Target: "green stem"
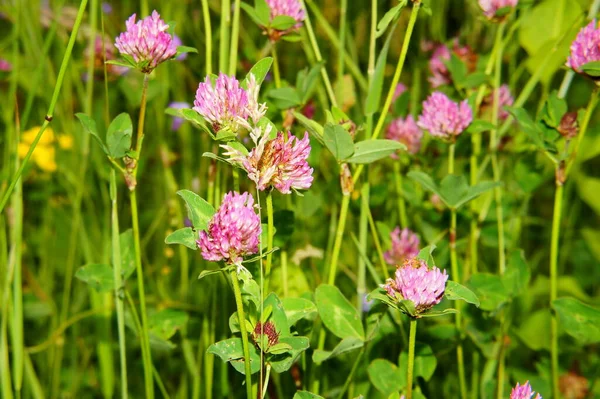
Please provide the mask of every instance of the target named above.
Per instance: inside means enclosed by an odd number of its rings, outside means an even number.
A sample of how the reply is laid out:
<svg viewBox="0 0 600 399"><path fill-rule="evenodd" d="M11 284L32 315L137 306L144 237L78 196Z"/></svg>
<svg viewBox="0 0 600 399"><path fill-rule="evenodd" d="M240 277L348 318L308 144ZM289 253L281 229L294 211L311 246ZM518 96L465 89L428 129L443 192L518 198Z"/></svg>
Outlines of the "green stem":
<svg viewBox="0 0 600 399"><path fill-rule="evenodd" d="M384 279L389 278L388 267L387 263L385 261L381 243L379 236L370 208L368 208L367 211L368 222L369 222L371 232L378 256L384 277Z"/></svg>
<svg viewBox="0 0 600 399"><path fill-rule="evenodd" d="M345 45L346 37L346 25L348 0L341 0L340 11L340 29L339 34L340 50L338 51L338 55L337 76L336 80L338 85L341 84L343 78L344 72Z"/></svg>
<svg viewBox="0 0 600 399"><path fill-rule="evenodd" d="M364 354L365 348L363 347L356 358L349 374L342 388L337 397L337 399L342 399L344 395L348 389L355 373L362 358Z"/></svg>
<svg viewBox="0 0 600 399"><path fill-rule="evenodd" d="M350 195L344 195L342 201L338 224L337 226L335 240L331 260L329 272L328 277L328 285L334 285L337 272L337 266L344 233L350 199Z"/></svg>
<svg viewBox="0 0 600 399"><path fill-rule="evenodd" d="M143 270L142 266L137 198L136 190L134 186L129 195L131 210L132 227L133 233L135 261L141 317L141 324L142 328L140 335L143 363L146 398L154 398L154 392L152 364L148 330ZM141 103L138 124L136 139L136 149L137 163L132 172L134 177L137 175L144 134L144 129L147 95L147 90L149 77L148 74L144 74Z"/></svg>
<svg viewBox="0 0 600 399"><path fill-rule="evenodd" d="M415 346L416 336L417 322L417 318L411 318L410 321L409 339L408 352L407 378L407 392L406 399L412 399L412 395L414 378L413 374L414 370Z"/></svg>
<svg viewBox="0 0 600 399"><path fill-rule="evenodd" d="M570 173L571 169L575 163L577 155L588 128L593 112L597 105L599 100L600 89L596 88L592 93L591 97L589 101L587 109L581 124L579 133L575 140L575 147L570 156L566 166L565 175L565 180Z"/></svg>
<svg viewBox="0 0 600 399"><path fill-rule="evenodd" d="M270 376L271 366L272 365L268 364L266 366L266 372L263 390L262 391L261 398L265 398L268 388L269 380Z"/></svg>
<svg viewBox="0 0 600 399"><path fill-rule="evenodd" d="M497 154L498 145L496 136L497 132L497 127L499 120L499 92L501 81L502 58L503 48L501 44L497 46L497 53L495 58L494 89L492 112L492 118L491 122L494 127L490 132L490 148L492 164L494 182L499 184L501 177ZM502 189L498 185L494 190L496 206L496 210L498 237L498 248L499 270L500 275L504 274L506 267L505 248L504 223L502 201ZM500 24L496 37L496 42L502 43L502 36L505 26L505 22Z"/></svg>
<svg viewBox="0 0 600 399"><path fill-rule="evenodd" d="M550 261L550 307L552 310L552 302L557 298L557 276L558 272L557 267L558 258L560 226L563 197L563 184L558 184L555 193L553 218L551 238ZM552 385L552 398L559 398L559 367L558 356L559 352L558 343L558 325L556 315L553 314L551 321L551 363Z"/></svg>
<svg viewBox="0 0 600 399"><path fill-rule="evenodd" d="M237 272L235 270L230 272L230 276L232 283L237 310L244 355L245 377L246 385L247 399L253 399L250 357L248 336L246 328L245 317L240 287L239 284Z"/></svg>
<svg viewBox="0 0 600 399"><path fill-rule="evenodd" d="M306 12L304 23L304 25L307 31L312 48L315 54L316 61L319 62L323 61L323 60L316 38L312 25L309 14ZM324 84L330 101L333 106L337 107L337 103L333 89L326 68L322 66L321 73ZM305 1L302 0L302 4L304 9L306 9Z"/></svg>
<svg viewBox="0 0 600 399"><path fill-rule="evenodd" d="M309 7L315 16L317 22L333 45L337 51L345 53L344 59L346 66L364 92L368 91L368 83L357 64L354 61L347 53L344 46L341 45L335 31L322 13L319 5L315 4L312 0L307 1Z"/></svg>
<svg viewBox="0 0 600 399"><path fill-rule="evenodd" d="M457 217L455 209L451 209L451 221L449 235L450 256L452 277L454 281L460 282L461 280L458 269L456 246L457 236L456 238ZM457 346L457 361L461 399L467 399L466 379L464 365L464 355L462 343L459 337L459 342ZM449 148L448 170L448 174L454 174L455 143L452 143ZM455 316L455 324L458 332L461 334L462 324L460 309L460 302L457 302L457 310L459 311Z"/></svg>
<svg viewBox="0 0 600 399"><path fill-rule="evenodd" d="M272 253L274 233L273 209L272 194L272 190L269 190L267 194L266 200L267 216L267 253L265 265L265 279L264 290L268 293L271 272L272 262Z"/></svg>
<svg viewBox="0 0 600 399"><path fill-rule="evenodd" d="M231 19L230 0L221 0L221 19L220 23L219 46L219 70L224 71L228 69L228 57L229 35L230 34L229 27L231 23Z"/></svg>
<svg viewBox="0 0 600 399"><path fill-rule="evenodd" d="M37 146L44 132L52 120L53 114L64 79L71 56L74 45L85 11L87 4L87 0L81 0L79 8L66 50L63 58L50 104L43 124L31 145L19 168L11 180L11 182L3 194L0 203L0 212L2 212L17 182L20 178L25 168L28 164L33 152Z"/></svg>
<svg viewBox="0 0 600 399"><path fill-rule="evenodd" d="M359 223L359 241L360 251L363 253L367 253L368 239L368 227L369 217L368 219L369 208L370 186L368 181L364 181L361 191L360 216ZM357 285L357 295L356 302L357 310L361 315L363 306L363 299L367 292L366 281L366 262L361 255L358 260Z"/></svg>
<svg viewBox="0 0 600 399"><path fill-rule="evenodd" d="M370 139L376 139L381 132L385 124L387 115L391 105L396 87L399 81L407 55L411 37L415 26L419 10L421 6L421 0L414 1L409 22L405 34L404 40L401 52L391 84L384 104L376 126ZM353 175L353 180L356 184L364 168L364 164L360 164L357 168Z"/></svg>
<svg viewBox="0 0 600 399"><path fill-rule="evenodd" d="M206 74L209 75L212 73L212 34L210 14L208 0L202 0L202 8L204 25L205 39L205 52Z"/></svg>
<svg viewBox="0 0 600 399"><path fill-rule="evenodd" d="M126 350L125 322L124 313L124 306L121 294L122 284L121 257L119 228L118 213L116 173L114 169L111 172L110 183L111 209L112 252L113 268L113 275L115 283L115 299L117 318L121 375L121 397L127 399L128 395L127 369Z"/></svg>
<svg viewBox="0 0 600 399"><path fill-rule="evenodd" d="M273 75L276 88L281 88L281 81L279 64L279 60L276 47L278 47L277 46L276 42L273 42L271 48L271 52L273 60Z"/></svg>
<svg viewBox="0 0 600 399"><path fill-rule="evenodd" d="M397 194L397 198L399 214L399 219L401 227L405 228L409 226L408 225L405 202L403 194L403 188L401 167L400 160L398 160L393 163L394 171L395 182Z"/></svg>
<svg viewBox="0 0 600 399"><path fill-rule="evenodd" d="M281 279L283 294L284 298L288 297L288 255L287 250L282 250L280 255L281 259Z"/></svg>
<svg viewBox="0 0 600 399"><path fill-rule="evenodd" d="M231 43L229 59L229 68L228 72L230 76L235 76L236 72L238 51L239 35L240 23L240 11L241 0L235 0L234 6L233 21L231 37Z"/></svg>
<svg viewBox="0 0 600 399"><path fill-rule="evenodd" d="M504 391L505 369L505 345L501 345L501 346L498 358L498 364L497 387L497 392L496 399L504 399ZM502 334L501 339L504 339L504 334Z"/></svg>

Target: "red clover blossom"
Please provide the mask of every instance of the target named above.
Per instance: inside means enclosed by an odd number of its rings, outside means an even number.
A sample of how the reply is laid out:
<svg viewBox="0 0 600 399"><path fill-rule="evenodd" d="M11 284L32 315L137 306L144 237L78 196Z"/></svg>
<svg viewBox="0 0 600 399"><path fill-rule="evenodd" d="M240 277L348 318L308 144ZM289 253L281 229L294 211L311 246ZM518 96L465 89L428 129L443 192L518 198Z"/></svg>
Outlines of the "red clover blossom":
<svg viewBox="0 0 600 399"><path fill-rule="evenodd" d="M418 120L417 125L423 129L428 130L431 135L442 139L452 141L466 129L471 123L473 118L471 109L466 100L460 103L453 102L444 94L440 92L433 92L423 104L423 110Z"/></svg>

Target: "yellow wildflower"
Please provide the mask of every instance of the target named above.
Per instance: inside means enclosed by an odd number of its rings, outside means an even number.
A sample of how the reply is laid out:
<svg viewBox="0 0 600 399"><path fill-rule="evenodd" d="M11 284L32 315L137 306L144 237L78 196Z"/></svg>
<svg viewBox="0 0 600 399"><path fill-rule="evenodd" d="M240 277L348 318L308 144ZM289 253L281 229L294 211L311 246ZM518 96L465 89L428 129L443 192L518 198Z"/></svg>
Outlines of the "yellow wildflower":
<svg viewBox="0 0 600 399"><path fill-rule="evenodd" d="M43 134L31 158L41 170L48 172L56 172L57 166L55 159L55 143L58 142L59 147L63 149L70 149L73 145L73 137L66 135L56 135L52 129L48 127ZM26 131L21 134L21 141L18 146L18 155L23 160L42 126L36 126Z"/></svg>

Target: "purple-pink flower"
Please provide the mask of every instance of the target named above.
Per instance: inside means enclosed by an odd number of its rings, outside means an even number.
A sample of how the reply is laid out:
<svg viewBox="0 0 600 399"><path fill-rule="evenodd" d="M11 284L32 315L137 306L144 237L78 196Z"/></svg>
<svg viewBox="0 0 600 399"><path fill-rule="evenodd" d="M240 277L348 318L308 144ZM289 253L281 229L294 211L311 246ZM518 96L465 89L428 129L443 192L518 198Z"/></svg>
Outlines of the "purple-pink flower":
<svg viewBox="0 0 600 399"><path fill-rule="evenodd" d="M240 87L239 81L235 77L231 77L221 72L213 85L210 76L206 77L204 82L200 83L197 90L193 109L197 111L201 116L211 124L215 132L225 128L229 129L235 133L240 130L241 126L240 122L246 121L249 115L249 96L247 91Z"/></svg>
<svg viewBox="0 0 600 399"><path fill-rule="evenodd" d="M409 300L413 302L415 306L415 310L417 315L426 311L441 301L443 297L448 276L445 270L442 272L437 267L429 268L425 261L415 258L404 261L403 265L397 268L394 278L389 278L382 287L385 289L390 297L395 300Z"/></svg>
<svg viewBox="0 0 600 399"><path fill-rule="evenodd" d="M591 62L600 61L600 28L598 28L596 20L593 20L586 26L580 30L577 36L570 46L570 54L566 65L579 73L584 73L581 68L583 65Z"/></svg>
<svg viewBox="0 0 600 399"><path fill-rule="evenodd" d="M408 259L410 259L418 255L420 242L418 235L407 228L401 230L397 226L390 234L392 245L391 249L384 253L384 258L387 263L391 265L401 265Z"/></svg>
<svg viewBox="0 0 600 399"><path fill-rule="evenodd" d="M455 140L470 124L473 118L471 109L466 100L460 103L453 102L444 94L440 92L433 92L423 104L423 110L418 120L417 125L423 129L428 130L431 135L437 137L447 140Z"/></svg>
<svg viewBox="0 0 600 399"><path fill-rule="evenodd" d="M516 7L518 0L479 0L479 5L482 10L484 14L487 18L491 19L495 17L498 10L509 7L512 8Z"/></svg>
<svg viewBox="0 0 600 399"><path fill-rule="evenodd" d="M446 66L446 62L450 61L452 54L456 55L461 61L465 62L468 71L471 72L475 70L477 61L477 54L473 52L469 46L460 46L457 38L453 42L453 47L451 50L446 44L440 44L435 47L431 58L429 62L429 68L432 75L428 79L432 87L435 88L452 83L450 72Z"/></svg>
<svg viewBox="0 0 600 399"><path fill-rule="evenodd" d="M499 109L498 112L498 116L500 120L505 120L510 115L508 111L506 111L504 107L513 105L514 99L507 84L502 84L498 90L499 96L499 100L498 105ZM491 109L493 105L494 99L495 91L494 91L485 97L482 104L482 108L487 108Z"/></svg>
<svg viewBox="0 0 600 399"><path fill-rule="evenodd" d="M145 73L149 73L161 63L174 57L177 52L177 47L172 37L167 31L169 27L160 17L157 11L153 11L152 15L136 22L136 14L133 14L126 22L127 29L116 38L115 45L121 54L131 56L140 70Z"/></svg>
<svg viewBox="0 0 600 399"><path fill-rule="evenodd" d="M522 386L518 383L512 390L510 397L510 399L533 399L532 396L536 393L532 389L528 381ZM542 399L541 394L537 394L534 399Z"/></svg>
<svg viewBox="0 0 600 399"><path fill-rule="evenodd" d="M256 127L250 134L256 145L247 155L228 145L222 145L227 151L224 155L230 156L230 161L240 166L247 172L250 179L255 182L259 190L265 190L270 187L274 187L283 194L289 194L294 190L309 189L313 181L312 170L307 161L311 148L307 132L301 141L289 132L287 139L280 131L274 139L270 139L272 128L270 124L264 128Z"/></svg>
<svg viewBox="0 0 600 399"><path fill-rule="evenodd" d="M254 208L254 199L251 194L246 192L242 194L235 192L229 192L224 197L222 204L209 222L207 230L200 231L197 243L205 260L212 261L221 261L240 267L244 256L254 254L258 252L261 229L261 222Z"/></svg>
<svg viewBox="0 0 600 399"><path fill-rule="evenodd" d="M0 59L0 71L6 72L10 72L12 69L12 64L8 61L4 59Z"/></svg>
<svg viewBox="0 0 600 399"><path fill-rule="evenodd" d="M305 18L305 12L302 6L301 1L297 0L265 0L270 9L270 18L272 22L276 17L281 16L288 16L293 18L298 22L293 28L300 28Z"/></svg>
<svg viewBox="0 0 600 399"><path fill-rule="evenodd" d="M393 120L388 127L386 133L386 138L400 142L407 146L407 151L411 154L416 154L420 150L423 133L417 125L413 117L410 115L405 118L398 118ZM395 153L390 156L395 159L398 159L397 155Z"/></svg>

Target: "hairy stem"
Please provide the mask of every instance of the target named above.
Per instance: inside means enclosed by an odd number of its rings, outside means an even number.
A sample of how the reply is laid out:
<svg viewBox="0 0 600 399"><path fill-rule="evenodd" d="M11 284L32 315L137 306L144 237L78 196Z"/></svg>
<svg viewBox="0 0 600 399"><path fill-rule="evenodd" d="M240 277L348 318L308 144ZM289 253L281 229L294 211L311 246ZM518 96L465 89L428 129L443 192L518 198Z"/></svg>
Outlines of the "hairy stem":
<svg viewBox="0 0 600 399"><path fill-rule="evenodd" d="M410 321L409 339L408 352L407 378L407 392L406 399L412 399L412 395L414 378L413 374L414 370L415 350L417 322L417 318L411 318Z"/></svg>
<svg viewBox="0 0 600 399"><path fill-rule="evenodd" d="M230 272L230 276L232 283L237 310L244 355L245 377L246 385L247 399L253 399L252 389L251 365L250 361L249 342L246 327L245 316L237 272L234 270Z"/></svg>

